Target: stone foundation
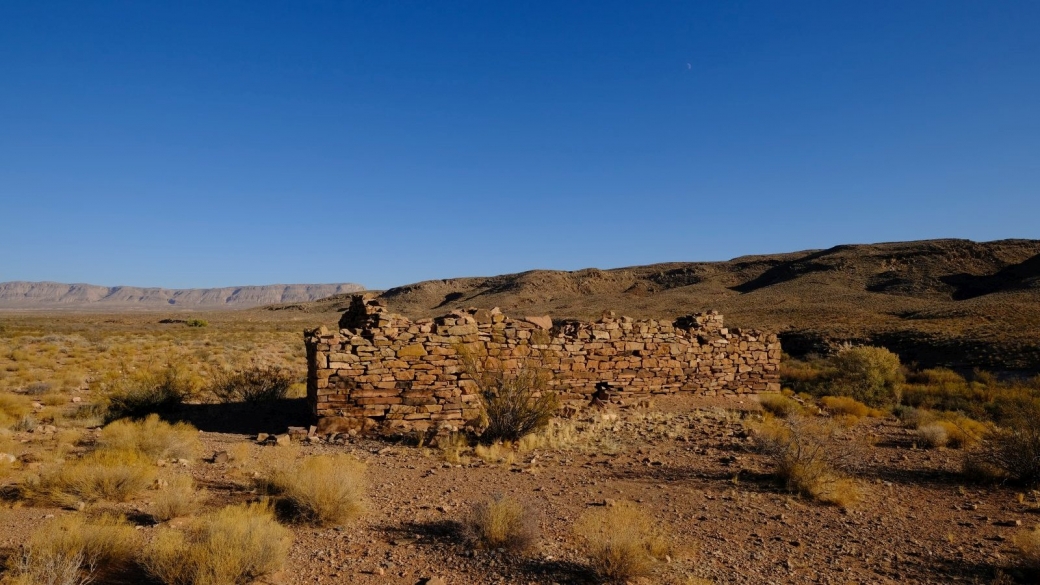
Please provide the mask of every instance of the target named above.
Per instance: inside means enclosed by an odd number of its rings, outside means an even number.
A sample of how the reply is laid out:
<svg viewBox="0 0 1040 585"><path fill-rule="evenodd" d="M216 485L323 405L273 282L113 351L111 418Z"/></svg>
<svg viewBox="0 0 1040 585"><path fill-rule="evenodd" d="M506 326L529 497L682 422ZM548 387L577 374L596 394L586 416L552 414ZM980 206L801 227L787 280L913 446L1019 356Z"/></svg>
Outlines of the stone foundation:
<svg viewBox="0 0 1040 585"><path fill-rule="evenodd" d="M308 366L308 399L317 417L343 417L356 420L371 419L389 430L428 430L431 426L460 427L480 414L476 383L466 374L460 353L488 357L508 371L526 364L552 372L548 385L569 407L586 406L594 394L623 401L658 394L683 392L708 395L778 392L781 349L776 335L750 330L727 330L717 312L682 317L673 321L637 320L608 313L597 322L554 322L547 316L508 318L497 310L471 309L432 319L413 321L389 312L379 301L357 294L340 321L338 333L323 328L305 332Z"/></svg>

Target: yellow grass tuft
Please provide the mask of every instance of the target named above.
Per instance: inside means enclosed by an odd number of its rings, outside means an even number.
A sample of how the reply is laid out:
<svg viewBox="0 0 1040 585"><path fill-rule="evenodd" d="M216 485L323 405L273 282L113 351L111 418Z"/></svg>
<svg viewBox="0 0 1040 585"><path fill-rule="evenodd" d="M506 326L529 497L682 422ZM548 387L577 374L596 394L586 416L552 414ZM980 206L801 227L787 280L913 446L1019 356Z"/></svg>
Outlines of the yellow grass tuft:
<svg viewBox="0 0 1040 585"><path fill-rule="evenodd" d="M21 555L12 559L10 568L15 577L15 581L28 584L79 585L95 581L101 581L127 567L132 561L136 548L135 530L123 518L105 515L89 521L79 514L59 518L46 523L35 532L24 546Z"/></svg>
<svg viewBox="0 0 1040 585"><path fill-rule="evenodd" d="M325 526L342 523L359 517L364 511L365 473L366 465L348 454L308 456L292 465L272 470L265 481L267 488L278 497L280 502L295 518L321 526Z"/></svg>
<svg viewBox="0 0 1040 585"><path fill-rule="evenodd" d="M505 549L511 552L520 553L530 550L537 544L539 534L537 518L534 512L514 498L499 496L488 501L476 504L465 521L466 531L471 542L479 548L494 549Z"/></svg>
<svg viewBox="0 0 1040 585"><path fill-rule="evenodd" d="M159 491L154 499L153 516L160 521L166 521L171 519L188 515L195 507L199 498L191 476L183 474L176 474L158 486Z"/></svg>
<svg viewBox="0 0 1040 585"><path fill-rule="evenodd" d="M291 543L291 532L276 522L269 507L253 504L231 506L199 518L182 531L168 528L160 530L142 556L142 563L153 577L168 585L224 585L246 583L279 570L283 565Z"/></svg>
<svg viewBox="0 0 1040 585"><path fill-rule="evenodd" d="M656 563L671 553L670 541L658 522L645 514L636 504L623 501L607 507L590 511L579 518L575 528L576 534L583 540L591 568L604 579L615 581L625 581L650 575Z"/></svg>
<svg viewBox="0 0 1040 585"><path fill-rule="evenodd" d="M197 429L186 423L169 424L163 421L155 413L140 421L120 420L111 423L102 429L98 441L101 448L109 450L136 452L154 460L164 459L189 459L197 456L201 446Z"/></svg>
<svg viewBox="0 0 1040 585"><path fill-rule="evenodd" d="M44 471L39 477L30 479L23 487L23 495L31 501L61 505L68 505L78 500L92 501L105 500L124 502L151 485L156 475L156 469L144 456L136 452L101 450L90 453L79 459L54 466Z"/></svg>

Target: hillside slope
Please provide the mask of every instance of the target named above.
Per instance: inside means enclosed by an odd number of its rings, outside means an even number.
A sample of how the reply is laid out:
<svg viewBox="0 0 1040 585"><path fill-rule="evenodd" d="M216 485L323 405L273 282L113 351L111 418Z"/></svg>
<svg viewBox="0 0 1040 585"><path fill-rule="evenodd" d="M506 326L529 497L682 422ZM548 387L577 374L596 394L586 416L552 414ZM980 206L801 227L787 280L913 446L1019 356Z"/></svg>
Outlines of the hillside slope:
<svg viewBox="0 0 1040 585"><path fill-rule="evenodd" d="M0 283L0 310L103 310L238 309L278 303L307 302L335 295L361 291L363 287L356 284L316 284L271 285L192 289L172 289L123 286L110 287L84 284L67 284L47 282L15 282Z"/></svg>
<svg viewBox="0 0 1040 585"><path fill-rule="evenodd" d="M723 313L730 326L762 328L782 333L785 349L795 354L824 350L842 341L880 343L900 352L904 359L924 364L1040 371L1040 240L1005 240L979 243L966 240L930 240L925 241L839 246L830 249L743 257L723 262L670 263L607 270L589 269L570 272L538 270L501 276L425 281L381 292L392 310L414 317L434 315L469 306L501 308L511 314L551 314L555 319L594 318L608 308L633 317L671 317L715 308ZM345 297L335 297L310 305L309 310L321 312L344 308Z"/></svg>

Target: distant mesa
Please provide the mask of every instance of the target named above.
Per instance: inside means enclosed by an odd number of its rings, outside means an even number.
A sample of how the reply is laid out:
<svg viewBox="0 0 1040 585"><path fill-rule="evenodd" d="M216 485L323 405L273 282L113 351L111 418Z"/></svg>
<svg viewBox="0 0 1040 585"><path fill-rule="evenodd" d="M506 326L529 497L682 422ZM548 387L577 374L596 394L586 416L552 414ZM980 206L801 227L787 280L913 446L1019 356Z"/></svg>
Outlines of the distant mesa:
<svg viewBox="0 0 1040 585"><path fill-rule="evenodd" d="M327 284L284 284L214 288L182 289L149 288L126 286L109 287L94 285L15 281L0 283L0 310L168 310L172 308L188 310L200 310L241 309L273 304L311 302L331 296L362 291L365 287L351 283Z"/></svg>

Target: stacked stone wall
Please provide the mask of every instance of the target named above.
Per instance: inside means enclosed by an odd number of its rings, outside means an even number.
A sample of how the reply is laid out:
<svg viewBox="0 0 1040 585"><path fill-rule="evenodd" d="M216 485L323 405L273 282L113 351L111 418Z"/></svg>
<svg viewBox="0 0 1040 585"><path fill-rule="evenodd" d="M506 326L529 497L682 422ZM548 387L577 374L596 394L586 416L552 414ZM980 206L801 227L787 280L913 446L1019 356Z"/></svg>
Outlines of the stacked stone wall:
<svg viewBox="0 0 1040 585"><path fill-rule="evenodd" d="M549 387L559 395L565 405L580 406L604 392L620 402L645 396L682 392L706 395L738 394L779 391L780 344L775 334L724 328L722 316L715 312L667 320L637 320L608 313L597 322L554 322L547 316L510 319L497 310L471 309L436 318L412 321L390 312L376 300L357 295L341 319L338 332L322 328L305 333L308 364L308 398L316 416L376 420L392 430L424 430L432 425L458 427L480 414L476 382L466 373L462 354L485 357L507 371L529 365L550 371Z"/></svg>

